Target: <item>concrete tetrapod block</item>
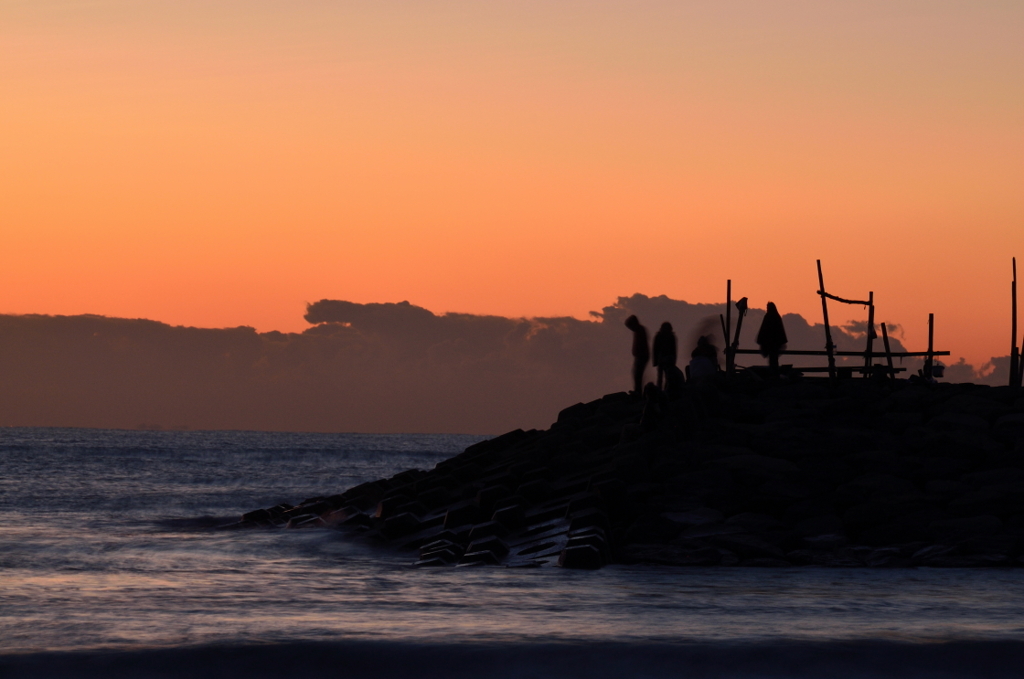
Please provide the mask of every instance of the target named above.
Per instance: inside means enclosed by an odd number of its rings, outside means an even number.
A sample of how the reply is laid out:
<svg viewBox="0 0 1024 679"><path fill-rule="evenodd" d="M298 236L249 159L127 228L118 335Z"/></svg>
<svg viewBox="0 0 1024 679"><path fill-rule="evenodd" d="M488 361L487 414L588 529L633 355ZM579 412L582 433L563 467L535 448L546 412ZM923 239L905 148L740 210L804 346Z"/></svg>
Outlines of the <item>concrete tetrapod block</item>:
<svg viewBox="0 0 1024 679"><path fill-rule="evenodd" d="M262 523L271 521L272 515L268 509L260 509L242 514L242 522Z"/></svg>
<svg viewBox="0 0 1024 679"><path fill-rule="evenodd" d="M527 484L527 483L539 480L548 480L553 476L553 472L545 466L537 466L530 470L523 473L521 479L521 484Z"/></svg>
<svg viewBox="0 0 1024 679"><path fill-rule="evenodd" d="M449 539L444 538L440 538L424 544L420 549L421 555L427 552L435 550L450 549L461 554L464 550L463 546Z"/></svg>
<svg viewBox="0 0 1024 679"><path fill-rule="evenodd" d="M433 509L441 507L452 499L452 493L446 487L433 487L421 493L417 496L418 501L427 507Z"/></svg>
<svg viewBox="0 0 1024 679"><path fill-rule="evenodd" d="M444 549L436 549L434 550L421 552L420 559L422 561L427 560L440 559L449 564L458 562L461 558L462 554L461 550L456 552L449 548Z"/></svg>
<svg viewBox="0 0 1024 679"><path fill-rule="evenodd" d="M568 518L584 510L591 509L605 509L606 505L602 498L594 493L585 493L572 498L569 503L567 508L566 517Z"/></svg>
<svg viewBox="0 0 1024 679"><path fill-rule="evenodd" d="M494 536L501 538L507 537L509 531L502 523L495 521L490 521L474 526L469 535L470 541L475 541Z"/></svg>
<svg viewBox="0 0 1024 679"><path fill-rule="evenodd" d="M416 567L432 567L447 566L450 564L442 558L434 557L435 558L421 559L412 564Z"/></svg>
<svg viewBox="0 0 1024 679"><path fill-rule="evenodd" d="M497 511L509 507L521 507L525 510L530 504L528 500L522 496L514 494L499 500L494 504L494 510Z"/></svg>
<svg viewBox="0 0 1024 679"><path fill-rule="evenodd" d="M378 502L375 514L375 518L384 519L388 518L396 513L397 508L410 502L411 500L408 495L400 494L387 497Z"/></svg>
<svg viewBox="0 0 1024 679"><path fill-rule="evenodd" d="M286 525L287 528L307 528L320 527L325 525L324 521L317 515L308 514L304 514L291 518Z"/></svg>
<svg viewBox="0 0 1024 679"><path fill-rule="evenodd" d="M598 549L602 558L606 563L610 558L610 551L606 540L603 535L596 533L592 533L584 535L570 536L567 541L565 547L570 548L587 545Z"/></svg>
<svg viewBox="0 0 1024 679"><path fill-rule="evenodd" d="M537 502L545 500L551 496L553 492L552 485L547 481L542 479L538 479L524 483L517 488L516 494L524 497L533 502Z"/></svg>
<svg viewBox="0 0 1024 679"><path fill-rule="evenodd" d="M575 514L571 517L569 531L574 532L585 528L594 527L598 527L606 530L609 528L607 514L603 511L597 508L584 510Z"/></svg>
<svg viewBox="0 0 1024 679"><path fill-rule="evenodd" d="M595 570L600 568L605 564L599 549L591 545L580 545L565 548L561 553L558 560L558 566L565 568Z"/></svg>
<svg viewBox="0 0 1024 679"><path fill-rule="evenodd" d="M482 513L477 505L470 501L464 501L450 507L445 514L444 527L449 529L470 524L477 524L483 517Z"/></svg>
<svg viewBox="0 0 1024 679"><path fill-rule="evenodd" d="M367 515L363 513L357 513L345 519L341 524L344 527L350 529L363 529L371 527L373 523L372 519Z"/></svg>
<svg viewBox="0 0 1024 679"><path fill-rule="evenodd" d="M468 552L463 556L458 565L459 566L484 565L499 565L501 560L499 557L489 550L480 550L478 551Z"/></svg>
<svg viewBox="0 0 1024 679"><path fill-rule="evenodd" d="M497 522L504 526L510 530L515 530L525 525L526 521L525 511L519 506L511 506L496 510L492 516L492 522Z"/></svg>
<svg viewBox="0 0 1024 679"><path fill-rule="evenodd" d="M500 485L491 485L480 490L476 496L476 502L484 514L489 514L493 512L495 503L501 499L513 494L506 486Z"/></svg>
<svg viewBox="0 0 1024 679"><path fill-rule="evenodd" d="M509 547L504 541L497 537L492 536L481 539L472 541L467 547L466 552L468 554L475 551L481 551L486 550L491 552L499 558L503 558L509 554Z"/></svg>
<svg viewBox="0 0 1024 679"><path fill-rule="evenodd" d="M386 519L383 526L380 530L382 535L389 539L393 539L416 532L420 528L421 522L415 515L409 512L405 512Z"/></svg>

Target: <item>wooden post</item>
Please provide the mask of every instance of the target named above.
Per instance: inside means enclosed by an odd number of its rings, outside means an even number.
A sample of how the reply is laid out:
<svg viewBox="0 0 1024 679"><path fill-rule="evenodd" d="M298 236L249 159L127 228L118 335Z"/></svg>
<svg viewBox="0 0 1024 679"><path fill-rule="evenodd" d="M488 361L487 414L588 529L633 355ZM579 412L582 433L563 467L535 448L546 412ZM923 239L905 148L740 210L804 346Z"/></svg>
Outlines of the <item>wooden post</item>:
<svg viewBox="0 0 1024 679"><path fill-rule="evenodd" d="M1017 286L1016 263L1015 257L1012 260L1012 266L1013 276L1011 286L1011 332L1012 338L1010 358L1010 376L1009 387L1017 387L1021 386L1020 375L1020 357L1017 342Z"/></svg>
<svg viewBox="0 0 1024 679"><path fill-rule="evenodd" d="M923 371L923 376L926 380L930 380L932 377L933 361L933 347L934 325L934 313L929 313L928 330L928 349Z"/></svg>
<svg viewBox="0 0 1024 679"><path fill-rule="evenodd" d="M744 297L737 301L737 323L734 338L731 344L732 366L733 373L735 370L735 357L739 344L742 325L747 309L747 298Z"/></svg>
<svg viewBox="0 0 1024 679"><path fill-rule="evenodd" d="M895 380L896 377L890 345L887 332L886 324L883 320L881 324L883 342L886 355L890 379Z"/></svg>
<svg viewBox="0 0 1024 679"><path fill-rule="evenodd" d="M823 309L823 315L826 343L826 350L828 358L828 369L830 381L836 381L836 370L834 350L834 345L832 341L830 330L827 307L827 299L825 295L825 290L821 265L820 260L817 260L817 268L819 283L819 294L821 298Z"/></svg>
<svg viewBox="0 0 1024 679"><path fill-rule="evenodd" d="M871 377L873 361L872 351L873 347L873 341L875 336L874 327L874 317L873 290L869 294L869 310L867 330L867 336L865 358L865 370L864 377L867 378Z"/></svg>
<svg viewBox="0 0 1024 679"><path fill-rule="evenodd" d="M1024 385L1024 360L1019 360L1021 368L1019 373L1017 373L1017 386Z"/></svg>
<svg viewBox="0 0 1024 679"><path fill-rule="evenodd" d="M731 295L731 278L727 282L727 298L725 316L723 341L726 361L726 372L731 376L734 372L734 355L730 344L731 328L731 308L732 304Z"/></svg>

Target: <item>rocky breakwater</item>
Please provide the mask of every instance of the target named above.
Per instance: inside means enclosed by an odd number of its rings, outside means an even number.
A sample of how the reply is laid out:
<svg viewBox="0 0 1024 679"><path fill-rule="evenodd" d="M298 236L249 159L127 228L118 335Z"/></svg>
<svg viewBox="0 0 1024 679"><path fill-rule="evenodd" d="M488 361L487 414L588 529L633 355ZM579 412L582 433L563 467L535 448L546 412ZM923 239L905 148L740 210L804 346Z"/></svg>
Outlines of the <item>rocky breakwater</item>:
<svg viewBox="0 0 1024 679"><path fill-rule="evenodd" d="M621 393L566 408L548 431L515 431L475 445L431 470L410 470L330 496L249 512L236 527L334 528L358 538L408 551L416 565L598 568L608 563L652 563L684 566L1017 567L1024 565L1024 398L1014 390L966 384L920 384L845 380L834 386L818 380L762 381L751 378L687 389L680 399L643 402Z"/></svg>

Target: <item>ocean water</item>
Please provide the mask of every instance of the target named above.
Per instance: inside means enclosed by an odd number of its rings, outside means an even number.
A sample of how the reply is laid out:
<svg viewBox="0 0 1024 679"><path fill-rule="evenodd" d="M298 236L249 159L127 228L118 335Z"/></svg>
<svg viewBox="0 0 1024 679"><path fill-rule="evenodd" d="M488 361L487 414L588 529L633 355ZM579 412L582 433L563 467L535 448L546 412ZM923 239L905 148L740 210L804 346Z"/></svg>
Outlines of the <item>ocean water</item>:
<svg viewBox="0 0 1024 679"><path fill-rule="evenodd" d="M411 467L429 468L481 438L452 435L339 435L236 432L145 432L54 429L0 429L0 676L335 676L358 677L509 676L606 677L1021 676L1024 672L1024 573L1021 569L992 570L744 569L677 569L653 566L613 566L594 572L492 568L412 569L415 554L373 549L332 530L212 530L251 509L328 494Z"/></svg>

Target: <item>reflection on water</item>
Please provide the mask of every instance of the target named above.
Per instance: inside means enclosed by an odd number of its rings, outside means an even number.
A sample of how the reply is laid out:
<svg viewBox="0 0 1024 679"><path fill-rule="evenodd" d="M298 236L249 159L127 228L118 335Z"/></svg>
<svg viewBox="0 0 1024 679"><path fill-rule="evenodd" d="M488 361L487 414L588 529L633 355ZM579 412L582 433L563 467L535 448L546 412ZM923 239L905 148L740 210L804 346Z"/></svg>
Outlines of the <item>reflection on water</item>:
<svg viewBox="0 0 1024 679"><path fill-rule="evenodd" d="M611 567L595 572L490 568L410 570L413 555L371 550L332 531L266 531L220 532L184 528L183 518L236 515L254 507L330 492L410 466L428 467L476 439L468 437L375 437L233 433L203 434L17 430L0 434L0 650L13 651L121 646L166 646L221 641L347 640L517 642L570 640L667 641L891 639L1018 638L1024 628L1024 578L1019 570L676 569L656 567Z"/></svg>

